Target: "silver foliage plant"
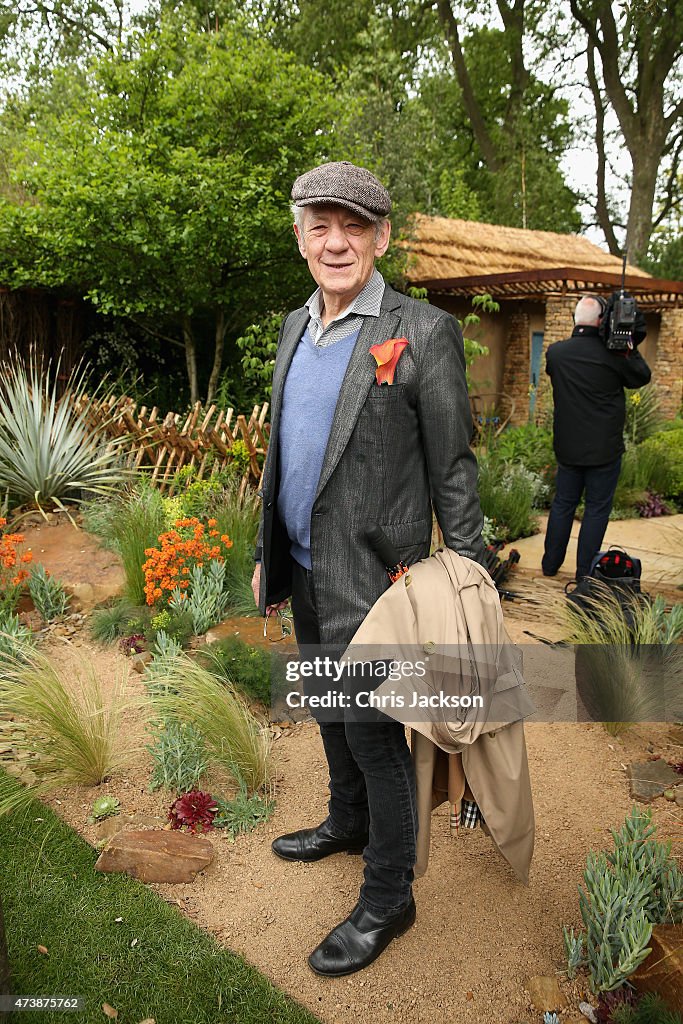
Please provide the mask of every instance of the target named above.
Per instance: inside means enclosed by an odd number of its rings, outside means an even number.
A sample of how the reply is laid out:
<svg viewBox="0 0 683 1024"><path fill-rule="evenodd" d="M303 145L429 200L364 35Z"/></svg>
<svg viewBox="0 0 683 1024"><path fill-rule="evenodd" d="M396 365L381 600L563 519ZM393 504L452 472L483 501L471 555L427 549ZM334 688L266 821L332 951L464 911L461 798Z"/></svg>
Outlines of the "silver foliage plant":
<svg viewBox="0 0 683 1024"><path fill-rule="evenodd" d="M21 502L34 503L40 508L48 502L61 507L62 500L81 501L80 491L110 495L130 472L119 464L119 450L126 437L109 440L103 435L102 424L94 428L84 399L88 386L88 371L80 365L75 367L58 394L57 381L60 361L54 366L32 350L27 359L15 352L4 368L0 383L0 489L9 491ZM105 397L100 385L91 394L91 399Z"/></svg>
<svg viewBox="0 0 683 1024"><path fill-rule="evenodd" d="M614 851L588 854L583 886L579 885L579 905L586 932L563 931L569 976L573 977L579 967L588 966L592 991L597 993L612 990L622 985L651 951L648 945L654 924L679 924L683 918L683 875L671 854L671 842L657 843L650 813L633 808L620 831L611 830L614 843Z"/></svg>

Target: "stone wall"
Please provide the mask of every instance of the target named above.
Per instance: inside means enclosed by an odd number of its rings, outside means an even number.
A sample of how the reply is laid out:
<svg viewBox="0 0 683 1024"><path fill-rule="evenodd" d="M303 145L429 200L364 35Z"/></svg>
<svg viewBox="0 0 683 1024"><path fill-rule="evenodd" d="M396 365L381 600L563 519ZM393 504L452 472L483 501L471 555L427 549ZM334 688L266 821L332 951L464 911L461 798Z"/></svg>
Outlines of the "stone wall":
<svg viewBox="0 0 683 1024"><path fill-rule="evenodd" d="M502 390L514 400L514 409L511 424L516 425L526 423L528 419L529 401L530 343L530 318L528 313L520 309L509 314L507 324L507 333ZM501 412L506 416L510 410L510 402L503 402Z"/></svg>
<svg viewBox="0 0 683 1024"><path fill-rule="evenodd" d="M537 424L548 426L552 425L552 411L553 407L552 390L550 379L545 372L545 353L550 344L567 339L571 336L574 325L573 320L573 313L578 300L576 295L567 296L557 295L552 295L547 298L544 330L543 349L535 406L534 419Z"/></svg>
<svg viewBox="0 0 683 1024"><path fill-rule="evenodd" d="M567 296L551 296L547 298L544 337L544 350L552 343L569 338L573 329L573 313L578 299L577 295Z"/></svg>
<svg viewBox="0 0 683 1024"><path fill-rule="evenodd" d="M680 411L683 398L683 309L667 309L662 311L658 340L656 358L652 367L652 381L657 390L662 414L667 418L673 418Z"/></svg>

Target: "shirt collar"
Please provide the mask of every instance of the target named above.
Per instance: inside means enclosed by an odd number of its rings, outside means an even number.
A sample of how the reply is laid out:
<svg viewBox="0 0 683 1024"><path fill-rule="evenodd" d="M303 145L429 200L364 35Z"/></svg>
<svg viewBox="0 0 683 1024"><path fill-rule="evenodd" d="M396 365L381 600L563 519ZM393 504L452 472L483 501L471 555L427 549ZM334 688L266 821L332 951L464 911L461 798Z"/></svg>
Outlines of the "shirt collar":
<svg viewBox="0 0 683 1024"><path fill-rule="evenodd" d="M375 268L369 280L350 304L328 323L326 329L335 323L355 313L379 317L381 312L381 304L385 288L385 281L380 272ZM322 292L318 287L305 304L312 319L321 322Z"/></svg>

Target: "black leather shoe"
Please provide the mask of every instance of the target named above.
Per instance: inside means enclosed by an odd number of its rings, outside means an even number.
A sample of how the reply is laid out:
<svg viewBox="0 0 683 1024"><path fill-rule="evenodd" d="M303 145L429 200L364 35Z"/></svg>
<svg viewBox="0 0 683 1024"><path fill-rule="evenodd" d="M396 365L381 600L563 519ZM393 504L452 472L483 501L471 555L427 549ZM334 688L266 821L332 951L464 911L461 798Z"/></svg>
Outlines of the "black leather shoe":
<svg viewBox="0 0 683 1024"><path fill-rule="evenodd" d="M285 860L310 862L319 860L334 853L345 852L352 854L360 854L368 843L368 833L350 837L339 837L330 831L328 818L316 828L304 829L278 837L271 844L275 854Z"/></svg>
<svg viewBox="0 0 683 1024"><path fill-rule="evenodd" d="M404 910L389 917L369 911L358 904L344 921L333 929L308 957L309 966L317 974L329 977L338 977L354 973L368 966L379 956L392 940L407 931L416 921L416 909L413 897Z"/></svg>

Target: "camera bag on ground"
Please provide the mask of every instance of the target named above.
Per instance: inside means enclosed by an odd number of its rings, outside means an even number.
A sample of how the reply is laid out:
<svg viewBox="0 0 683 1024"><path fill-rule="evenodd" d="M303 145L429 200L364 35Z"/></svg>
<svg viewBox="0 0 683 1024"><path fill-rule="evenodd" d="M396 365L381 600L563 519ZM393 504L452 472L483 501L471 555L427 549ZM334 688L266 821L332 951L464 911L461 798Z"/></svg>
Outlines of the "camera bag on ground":
<svg viewBox="0 0 683 1024"><path fill-rule="evenodd" d="M579 580L572 592L567 592L567 600L580 610L594 619L599 620L599 601L606 585L617 598L627 623L631 626L635 604L633 598L640 599L642 595L640 585L642 568L640 560L630 555L622 549L612 547L606 551L598 552L592 561L588 575Z"/></svg>

